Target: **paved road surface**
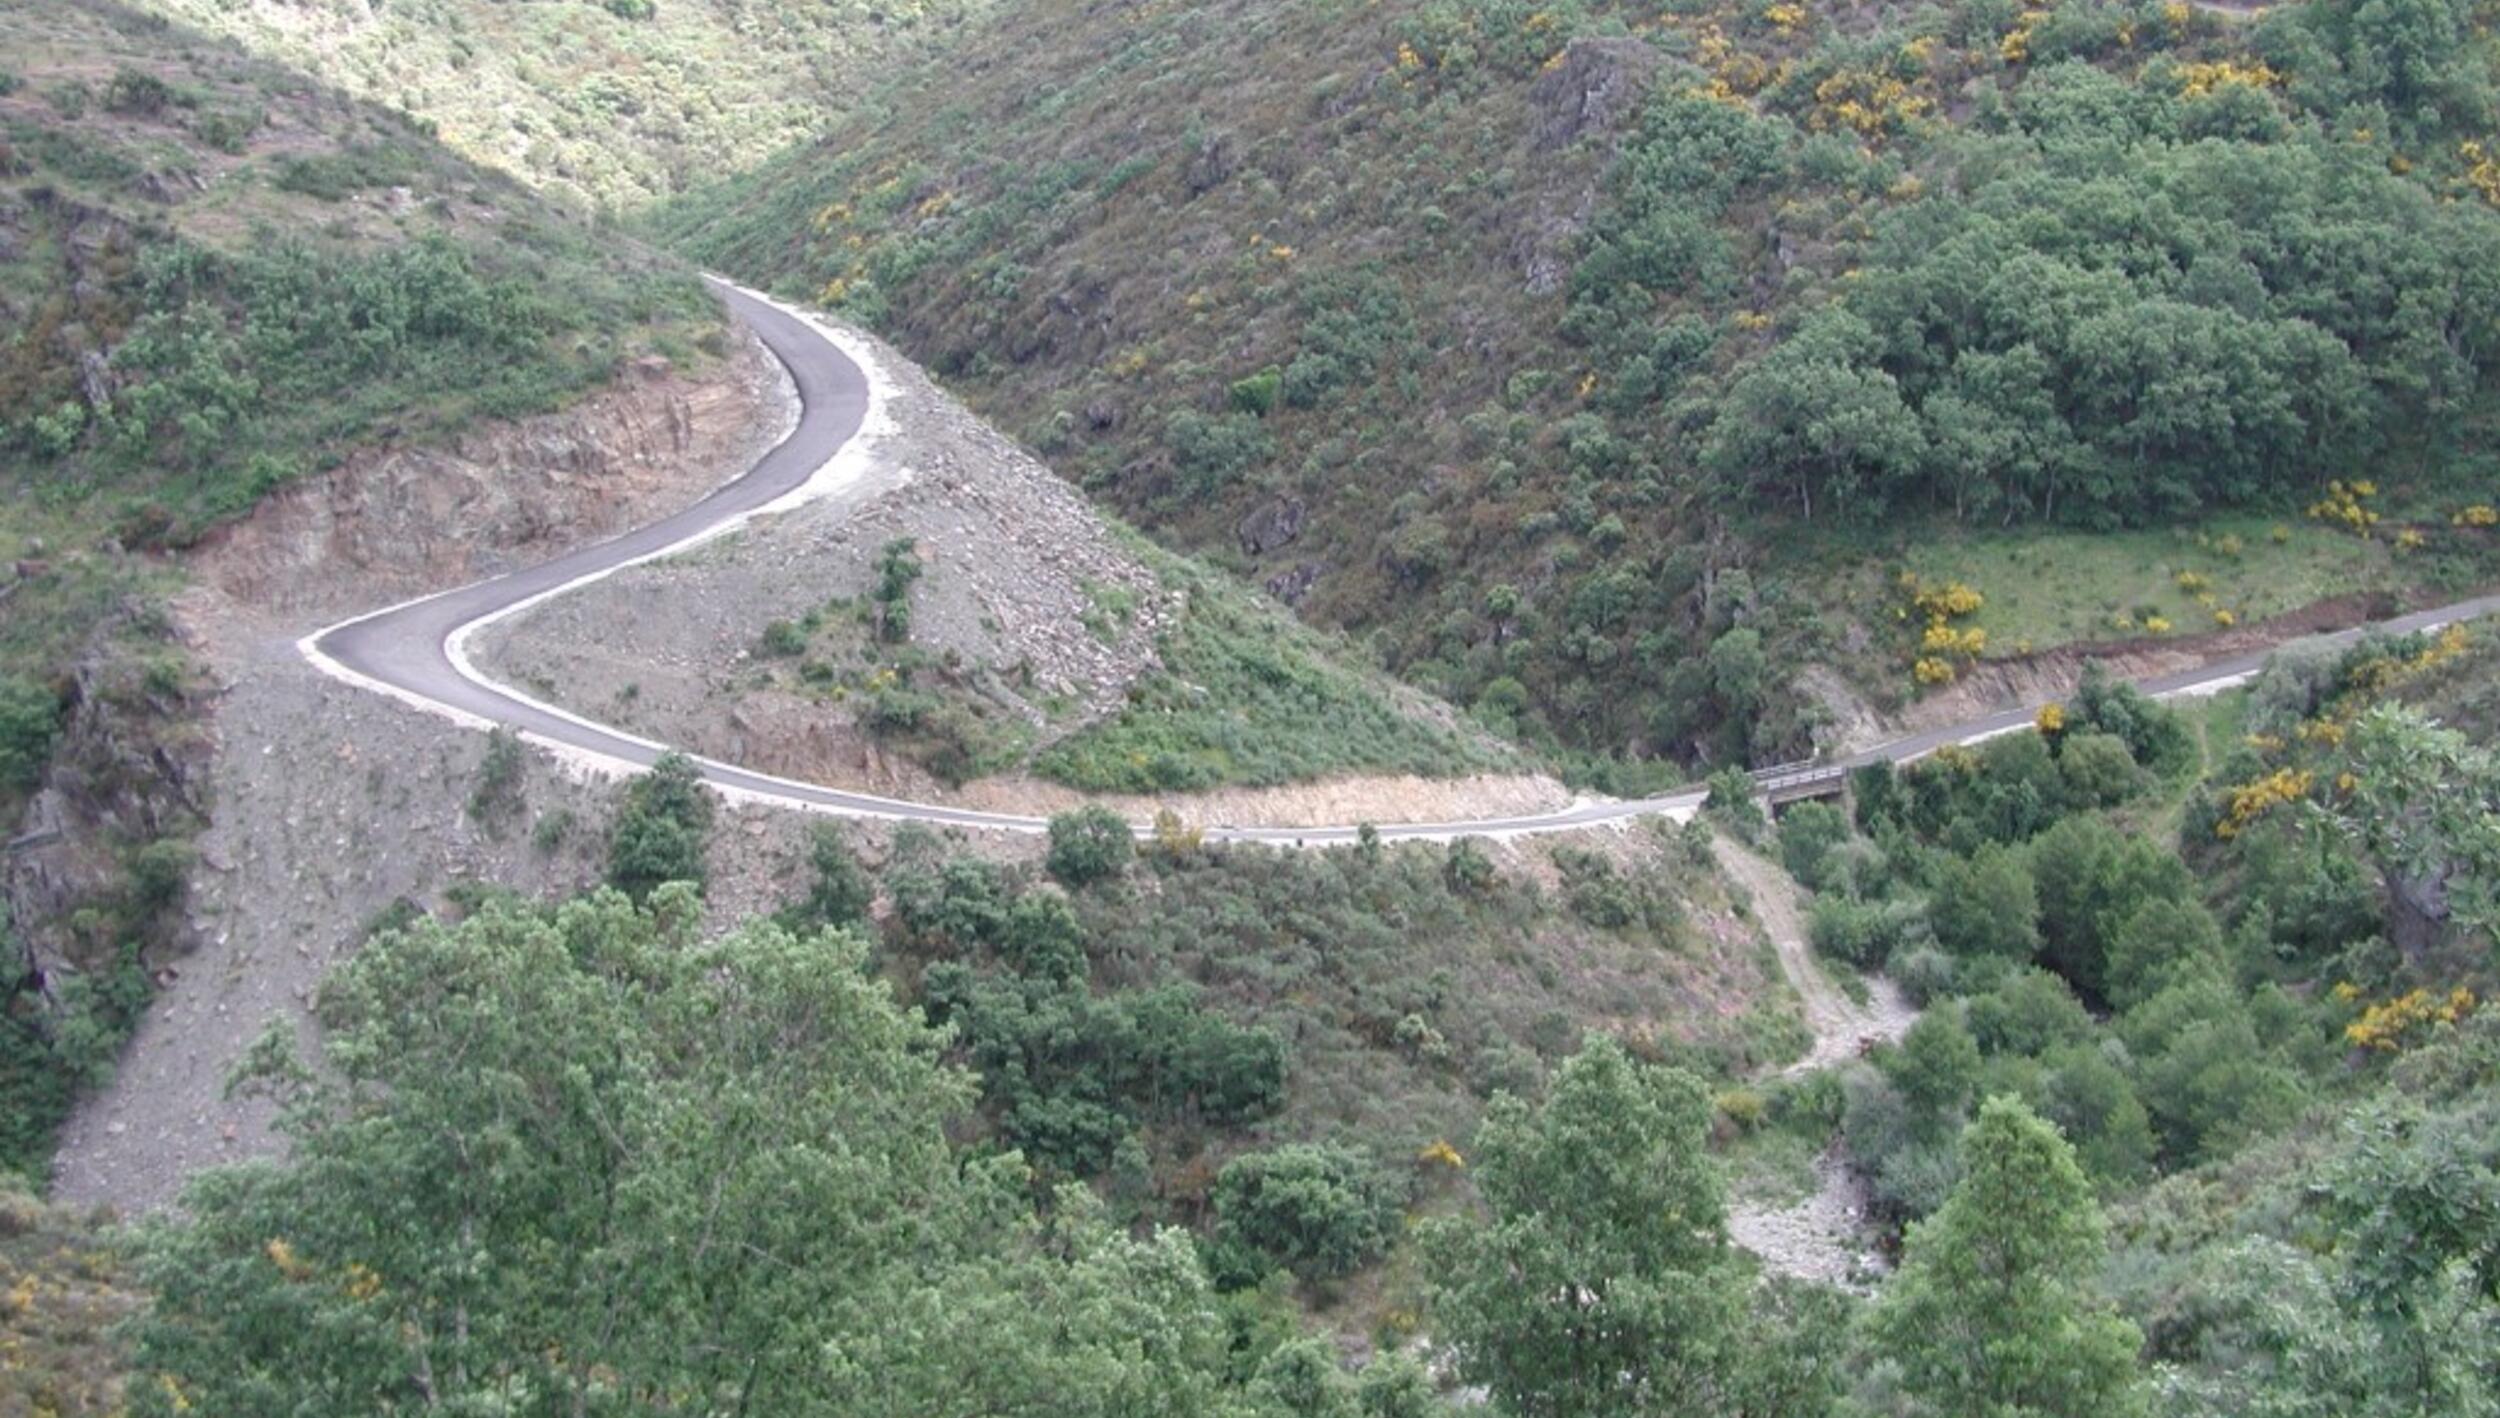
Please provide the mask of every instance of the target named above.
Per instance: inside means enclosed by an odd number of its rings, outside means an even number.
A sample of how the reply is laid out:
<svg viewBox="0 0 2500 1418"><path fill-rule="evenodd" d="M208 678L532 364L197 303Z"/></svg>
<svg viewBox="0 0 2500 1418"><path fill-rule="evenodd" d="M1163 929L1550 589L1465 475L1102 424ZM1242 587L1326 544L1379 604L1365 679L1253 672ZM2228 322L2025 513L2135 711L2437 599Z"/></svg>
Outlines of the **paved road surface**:
<svg viewBox="0 0 2500 1418"><path fill-rule="evenodd" d="M468 722L505 725L536 741L632 766L648 766L666 746L580 718L487 678L467 663L459 648L464 632L576 586L700 541L801 488L860 431L871 400L868 378L858 365L807 321L754 293L715 280L715 290L789 370L802 405L797 427L742 476L674 516L533 567L351 620L307 636L302 649L323 671ZM902 801L780 778L697 757L706 780L731 794L832 814L1028 832L1044 830L1045 819ZM1383 839L1549 833L1655 814L1687 815L1703 801L1703 790L1690 788L1648 799L1588 801L1545 814L1468 821L1377 825ZM1846 765L1913 759L1944 744L1972 741L2028 724L2035 707L2024 707L1889 742L1841 760ZM2266 652L2254 652L2194 670L2142 683L2156 696L2208 691L2242 681L2262 664ZM1210 839L1321 846L1355 839L1357 824L1298 828L1209 827ZM2383 624L2389 630L2423 629L2500 610L2500 594L2404 616Z"/></svg>

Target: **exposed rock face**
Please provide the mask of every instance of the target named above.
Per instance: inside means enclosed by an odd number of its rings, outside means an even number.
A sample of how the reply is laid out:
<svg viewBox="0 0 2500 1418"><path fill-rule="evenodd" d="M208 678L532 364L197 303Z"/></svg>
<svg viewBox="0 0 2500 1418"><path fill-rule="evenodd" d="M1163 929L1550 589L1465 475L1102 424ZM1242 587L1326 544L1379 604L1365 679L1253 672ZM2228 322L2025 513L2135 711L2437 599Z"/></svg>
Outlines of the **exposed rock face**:
<svg viewBox="0 0 2500 1418"><path fill-rule="evenodd" d="M1592 183L1566 199L1561 193L1541 196L1532 211L1512 237L1510 257L1525 278L1525 287L1532 295L1547 296L1559 291L1570 273L1577 242L1592 218L1596 203L1596 185Z"/></svg>
<svg viewBox="0 0 2500 1418"><path fill-rule="evenodd" d="M254 610L284 614L346 614L530 564L565 548L612 534L689 501L688 470L710 470L716 481L740 470L789 426L777 367L751 339L738 348L730 368L693 379L650 359L614 387L558 413L480 427L446 446L378 449L268 498L250 517L211 536L194 557L203 583Z"/></svg>
<svg viewBox="0 0 2500 1418"><path fill-rule="evenodd" d="M100 650L71 669L70 708L48 772L0 861L0 895L23 955L6 966L30 972L47 996L55 997L69 976L102 968L128 943L141 946L143 963L153 969L171 949L165 940L124 941L114 931L82 925L83 910L123 888L123 852L141 844L185 836L207 818L210 745L198 726L197 686Z"/></svg>
<svg viewBox="0 0 2500 1418"><path fill-rule="evenodd" d="M1618 135L1635 119L1663 64L1662 56L1643 41L1626 38L1582 38L1568 45L1555 65L1540 76L1529 93L1538 150L1555 154L1585 141L1602 146L1602 161L1610 164ZM1542 297L1560 290L1569 272L1574 244L1593 218L1598 186L1593 178L1570 191L1547 191L1511 236L1509 258L1524 275L1527 292Z"/></svg>
<svg viewBox="0 0 2500 1418"><path fill-rule="evenodd" d="M1201 195L1221 185L1231 177L1239 166L1238 142L1228 131L1209 135L1190 158L1185 175L1186 186L1192 196Z"/></svg>
<svg viewBox="0 0 2500 1418"><path fill-rule="evenodd" d="M1255 557L1289 545L1300 536L1306 517L1306 505L1300 498L1280 498L1264 504L1247 515L1237 527L1237 534L1244 553Z"/></svg>
<svg viewBox="0 0 2500 1418"><path fill-rule="evenodd" d="M1297 604L1317 583L1325 571L1325 564L1318 562L1305 562L1266 580L1262 588L1270 595L1288 605Z"/></svg>
<svg viewBox="0 0 2500 1418"><path fill-rule="evenodd" d="M1644 41L1626 38L1581 38L1568 45L1558 63L1542 75L1532 88L1530 98L1537 117L1536 143L1543 150L1560 149L1589 136L1610 137L1638 112L1662 63L1661 56Z"/></svg>

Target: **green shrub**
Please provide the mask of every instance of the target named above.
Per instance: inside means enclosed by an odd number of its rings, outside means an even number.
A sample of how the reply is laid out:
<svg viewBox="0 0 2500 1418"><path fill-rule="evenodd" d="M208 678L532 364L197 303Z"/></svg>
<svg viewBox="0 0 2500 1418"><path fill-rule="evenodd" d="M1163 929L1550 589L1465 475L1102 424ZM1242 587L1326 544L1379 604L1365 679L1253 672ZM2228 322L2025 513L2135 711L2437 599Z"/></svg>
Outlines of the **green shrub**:
<svg viewBox="0 0 2500 1418"><path fill-rule="evenodd" d="M1278 367L1271 365L1252 375L1236 381L1230 387L1230 400L1234 409L1263 418L1273 412L1278 405L1283 383L1283 373Z"/></svg>
<svg viewBox="0 0 2500 1418"><path fill-rule="evenodd" d="M105 90L103 102L107 111L126 116L155 117L175 101L174 91L162 80L145 71L125 66L116 71Z"/></svg>
<svg viewBox="0 0 2500 1418"><path fill-rule="evenodd" d="M819 823L810 832L810 857L814 877L808 895L800 910L807 924L843 926L866 920L874 895L874 886L855 854L849 850L838 827L830 823Z"/></svg>
<svg viewBox="0 0 2500 1418"><path fill-rule="evenodd" d="M1769 1105L1763 1094L1750 1088L1739 1087L1722 1091L1715 1097L1713 1105L1716 1115L1737 1131L1747 1133L1758 1131L1769 1118Z"/></svg>
<svg viewBox="0 0 2500 1418"><path fill-rule="evenodd" d="M531 845L540 855L552 855L568 840L576 823L576 815L571 808L559 808L539 817L532 830Z"/></svg>
<svg viewBox="0 0 2500 1418"><path fill-rule="evenodd" d="M2066 727L2070 736L2078 729L2094 730L2116 736L2124 743L2133 762L2155 773L2170 774L2186 766L2195 758L2195 744L2177 710L2144 694L2132 684L2112 678L2097 660L2086 663L2076 695L2069 707Z"/></svg>
<svg viewBox="0 0 2500 1418"><path fill-rule="evenodd" d="M800 625L788 620L776 619L767 623L758 643L759 652L765 655L784 658L803 654L808 647L808 635Z"/></svg>
<svg viewBox="0 0 2500 1418"><path fill-rule="evenodd" d="M1307 1281L1335 1277L1355 1270L1387 1248L1397 1207L1389 1186L1369 1159L1337 1145L1293 1144L1236 1158L1220 1171L1212 1195L1218 1240L1246 1248Z"/></svg>
<svg viewBox="0 0 2500 1418"><path fill-rule="evenodd" d="M2058 767L2070 793L2087 805L2106 807L2121 803L2140 790L2146 777L2137 765L2125 740L2110 732L2067 733L2059 746Z"/></svg>
<svg viewBox="0 0 2500 1418"><path fill-rule="evenodd" d="M1168 415L1164 428L1164 441L1184 493L1200 497L1222 489L1255 465L1273 457L1273 443L1255 415L1239 412L1212 417L1185 408Z"/></svg>
<svg viewBox="0 0 2500 1418"><path fill-rule="evenodd" d="M1926 940L1925 913L1915 901L1862 901L1830 894L1817 897L1809 908L1808 927L1809 940L1818 953L1862 971L1883 971L1897 950Z"/></svg>
<svg viewBox="0 0 2500 1418"><path fill-rule="evenodd" d="M1742 766L1731 764L1719 769L1710 775L1703 807L1741 840L1755 841L1767 825L1756 786Z"/></svg>
<svg viewBox="0 0 2500 1418"><path fill-rule="evenodd" d="M1954 988L1956 971L1954 958L1930 942L1903 952L1890 961L1887 972L1912 1004L1924 1006L1950 996Z"/></svg>
<svg viewBox="0 0 2500 1418"><path fill-rule="evenodd" d="M706 839L714 816L714 804L694 762L680 753L668 753L627 786L611 835L608 882L640 902L666 882L687 881L702 889L707 877L705 861Z"/></svg>
<svg viewBox="0 0 2500 1418"><path fill-rule="evenodd" d="M1810 890L1819 892L1830 888L1827 865L1835 849L1848 839L1850 832L1848 821L1837 807L1822 801L1805 801L1787 808L1779 818L1778 838L1782 861L1791 876Z"/></svg>
<svg viewBox="0 0 2500 1418"><path fill-rule="evenodd" d="M214 150L233 155L244 152L250 139L266 122L266 115L258 109L244 110L211 109L200 112L190 122L191 133Z"/></svg>
<svg viewBox="0 0 2500 1418"><path fill-rule="evenodd" d="M873 593L876 610L877 638L885 643L900 644L909 640L911 631L910 587L923 575L924 567L917 553L917 541L911 538L900 538L888 542L880 551L876 564L878 583Z"/></svg>
<svg viewBox="0 0 2500 1418"><path fill-rule="evenodd" d="M1046 862L1048 872L1073 890L1121 873L1134 854L1134 836L1127 822L1105 807L1092 805L1052 816L1049 823L1049 846Z"/></svg>
<svg viewBox="0 0 2500 1418"><path fill-rule="evenodd" d="M1928 920L1938 943L1950 954L1964 961L1987 956L2015 962L2028 961L2041 946L2041 903L2027 855L2018 850L1990 844L1973 857L1954 857L1944 860L1929 899Z"/></svg>
<svg viewBox="0 0 2500 1418"><path fill-rule="evenodd" d="M418 172L414 155L398 147L371 145L281 159L271 181L280 190L335 203L372 188L407 184Z"/></svg>
<svg viewBox="0 0 2500 1418"><path fill-rule="evenodd" d="M1018 896L1008 910L996 937L1000 958L1018 974L1037 979L1069 983L1083 981L1089 972L1083 930L1067 898L1057 892L1037 891Z"/></svg>
<svg viewBox="0 0 2500 1418"><path fill-rule="evenodd" d="M1443 877L1450 891L1464 895L1482 894L1492 889L1498 881L1497 869L1480 839L1472 837L1461 837L1449 843L1444 860Z"/></svg>
<svg viewBox="0 0 2500 1418"><path fill-rule="evenodd" d="M523 807L521 789L524 755L519 738L512 730L499 726L488 733L487 742L466 807L467 816L496 831Z"/></svg>
<svg viewBox="0 0 2500 1418"><path fill-rule="evenodd" d="M61 724L61 707L56 694L39 682L14 674L0 675L0 789L28 789L36 783L48 761Z"/></svg>

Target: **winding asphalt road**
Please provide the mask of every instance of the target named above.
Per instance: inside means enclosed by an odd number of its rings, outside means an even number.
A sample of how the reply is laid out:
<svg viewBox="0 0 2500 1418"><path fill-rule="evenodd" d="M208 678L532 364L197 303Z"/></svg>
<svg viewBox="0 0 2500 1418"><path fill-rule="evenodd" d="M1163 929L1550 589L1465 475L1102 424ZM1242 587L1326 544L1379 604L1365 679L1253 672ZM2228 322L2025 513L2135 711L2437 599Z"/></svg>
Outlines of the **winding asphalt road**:
<svg viewBox="0 0 2500 1418"><path fill-rule="evenodd" d="M714 289L789 371L801 405L796 428L743 475L671 517L526 569L359 617L313 633L301 642L302 651L327 674L468 723L507 726L535 742L629 767L648 767L667 746L585 719L487 678L469 663L461 647L469 633L545 599L715 536L806 486L862 428L873 396L867 373L811 323L755 293L715 279ZM704 778L729 795L830 814L1026 832L1045 830L1046 819L897 800L780 778L697 757ZM1586 801L1546 814L1465 821L1377 825L1381 837L1443 839L1469 835L1508 836L1560 831L1657 814L1688 815L1705 795L1692 787L1647 799ZM1884 743L1836 762L1839 766L1914 759L1944 744L1974 741L2030 724L2035 707L2027 706ZM2260 651L2141 683L2156 697L2209 692L2247 679L2266 659ZM1277 828L1209 827L1210 839L1315 846L1352 841L1361 828L1351 825ZM2386 631L2419 630L2500 610L2500 595L2490 595L2383 621ZM2357 629L2323 638L2340 642L2362 633Z"/></svg>

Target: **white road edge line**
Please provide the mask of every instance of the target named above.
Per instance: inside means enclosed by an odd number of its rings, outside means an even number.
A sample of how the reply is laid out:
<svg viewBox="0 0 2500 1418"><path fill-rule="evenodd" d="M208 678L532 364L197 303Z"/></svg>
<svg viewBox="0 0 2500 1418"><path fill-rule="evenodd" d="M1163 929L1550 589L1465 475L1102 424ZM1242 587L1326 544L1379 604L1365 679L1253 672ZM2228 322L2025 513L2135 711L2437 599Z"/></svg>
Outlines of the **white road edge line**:
<svg viewBox="0 0 2500 1418"><path fill-rule="evenodd" d="M457 626L445 637L443 652L456 673L473 684L540 713L656 753L670 752L669 746L543 701L478 669L469 650L475 633L622 571L683 553L741 529L760 516L783 514L854 486L870 469L873 454L897 434L885 404L900 393L871 342L792 304L712 274L710 278L786 314L834 347L860 370L868 395L860 428L799 485L768 503L724 518L660 548L590 572ZM1034 834L1048 830L1046 818L919 803L792 779L689 754L705 768L791 791L785 795L707 778L707 785L729 802L840 817L891 821L932 820L951 826ZM1406 840L1451 840L1464 835L1506 839L1576 828L1628 825L1634 817L1655 816L1682 823L1696 815L1706 794L1688 789L1659 798L1617 804L1601 817L1577 817L1603 801L1579 796L1563 808L1483 826L1465 822L1374 824ZM444 591L423 594L313 630L295 646L319 674L475 731L502 728L496 721L353 670L321 651L319 641L340 630L497 578L489 577ZM642 763L521 728L512 731L582 779L617 779L643 772ZM1216 839L1300 846L1304 837L1343 838L1358 830L1344 825L1252 827L1219 825L1205 830ZM2155 699L2206 697L2249 682L2255 671L2238 671L2163 691ZM787 370L783 372L789 417L774 448L795 434L806 413ZM2019 721L1967 735L1956 743L1974 745L2030 726ZM843 803L817 802L808 794L839 793ZM2440 619L2418 628L2434 632L2450 622ZM1138 836L1151 834L1150 824L1131 823ZM747 475L741 469L720 485ZM1932 749L1896 760L1909 762Z"/></svg>
<svg viewBox="0 0 2500 1418"><path fill-rule="evenodd" d="M843 353L862 371L869 398L860 429L800 485L765 505L732 516L646 554L593 571L456 627L445 640L445 655L457 672L470 682L552 717L658 752L670 751L667 745L591 719L538 698L480 671L470 654L469 641L480 630L627 569L683 553L738 530L760 516L782 514L853 486L868 471L873 451L893 437L896 429L885 403L900 392L868 342L797 307L750 288L722 282L793 317ZM320 650L318 642L337 631L480 583L474 581L446 591L426 593L316 629L296 641L297 650L324 676L477 731L503 727L495 721L350 669ZM925 806L863 793L850 795L876 807L840 807L713 782L708 785L729 800L843 816L905 820ZM640 763L523 729L514 733L585 776L618 779L644 771ZM700 758L707 765L799 790L826 791L823 787ZM1045 821L999 815L996 827L1026 831L1047 830ZM802 415L793 386L788 389L792 413L775 446L795 432Z"/></svg>

